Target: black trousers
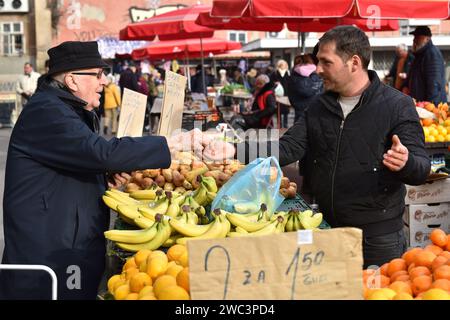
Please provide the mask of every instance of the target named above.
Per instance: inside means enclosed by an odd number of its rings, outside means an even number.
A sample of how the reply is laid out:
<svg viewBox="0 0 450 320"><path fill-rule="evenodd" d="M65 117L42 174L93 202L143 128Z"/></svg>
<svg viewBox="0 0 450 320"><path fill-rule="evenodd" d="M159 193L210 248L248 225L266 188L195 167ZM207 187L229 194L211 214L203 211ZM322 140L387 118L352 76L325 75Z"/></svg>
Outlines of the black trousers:
<svg viewBox="0 0 450 320"><path fill-rule="evenodd" d="M366 269L370 266L374 266L375 265L381 267L385 263L391 260L396 258L400 258L407 248L406 238L403 229L402 230L391 233L371 237L367 237L363 236L363 249L364 265L364 269Z"/></svg>

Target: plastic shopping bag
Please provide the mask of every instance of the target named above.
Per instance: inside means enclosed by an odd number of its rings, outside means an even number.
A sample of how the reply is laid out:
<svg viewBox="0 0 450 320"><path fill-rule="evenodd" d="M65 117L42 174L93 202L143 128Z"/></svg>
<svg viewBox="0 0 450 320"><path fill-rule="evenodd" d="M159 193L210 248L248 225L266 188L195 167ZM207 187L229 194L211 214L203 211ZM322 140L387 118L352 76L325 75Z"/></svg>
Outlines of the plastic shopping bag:
<svg viewBox="0 0 450 320"><path fill-rule="evenodd" d="M272 214L279 206L283 202L284 198L279 192L282 175L281 169L277 160L274 156L267 158L259 158L250 163L242 170L236 174L221 188L212 204L211 211L217 208L230 212L245 213L249 213L258 211L262 203L266 204L268 213Z"/></svg>

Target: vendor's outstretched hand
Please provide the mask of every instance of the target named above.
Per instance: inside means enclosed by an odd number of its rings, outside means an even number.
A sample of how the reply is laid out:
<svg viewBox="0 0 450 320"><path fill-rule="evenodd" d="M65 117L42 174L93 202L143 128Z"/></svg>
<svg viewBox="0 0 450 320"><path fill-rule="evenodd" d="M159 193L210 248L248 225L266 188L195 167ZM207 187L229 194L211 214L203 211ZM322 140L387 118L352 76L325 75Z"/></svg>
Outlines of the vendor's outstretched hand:
<svg viewBox="0 0 450 320"><path fill-rule="evenodd" d="M408 155L409 153L407 148L403 145L397 135L393 135L392 140L392 144L391 149L386 152L383 156L383 164L390 170L395 172L400 170L404 168L408 159Z"/></svg>
<svg viewBox="0 0 450 320"><path fill-rule="evenodd" d="M119 189L131 180L131 176L129 174L125 173L120 173L122 174L115 174L109 177L108 180L108 187L112 189Z"/></svg>

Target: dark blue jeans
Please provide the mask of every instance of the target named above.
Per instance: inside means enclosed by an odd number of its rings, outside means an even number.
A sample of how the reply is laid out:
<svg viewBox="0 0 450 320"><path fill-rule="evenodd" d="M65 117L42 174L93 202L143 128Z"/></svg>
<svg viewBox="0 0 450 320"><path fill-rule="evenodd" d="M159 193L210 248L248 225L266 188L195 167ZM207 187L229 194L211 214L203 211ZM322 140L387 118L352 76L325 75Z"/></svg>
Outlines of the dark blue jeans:
<svg viewBox="0 0 450 320"><path fill-rule="evenodd" d="M376 265L380 267L385 263L390 261L396 258L400 258L405 251L407 247L406 238L403 229L396 232L377 236L369 237L363 237L363 247L364 269L372 265Z"/></svg>

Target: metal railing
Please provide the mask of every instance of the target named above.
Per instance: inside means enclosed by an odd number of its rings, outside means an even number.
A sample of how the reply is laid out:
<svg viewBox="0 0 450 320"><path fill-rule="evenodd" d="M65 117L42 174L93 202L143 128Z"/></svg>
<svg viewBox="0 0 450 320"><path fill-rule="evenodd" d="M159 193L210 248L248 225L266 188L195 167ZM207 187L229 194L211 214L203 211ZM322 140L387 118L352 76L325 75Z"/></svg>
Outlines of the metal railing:
<svg viewBox="0 0 450 320"><path fill-rule="evenodd" d="M43 271L47 272L50 276L52 280L52 300L57 300L57 278L55 272L50 268L44 265L28 265L6 264L0 264L0 270L18 270L39 271Z"/></svg>

